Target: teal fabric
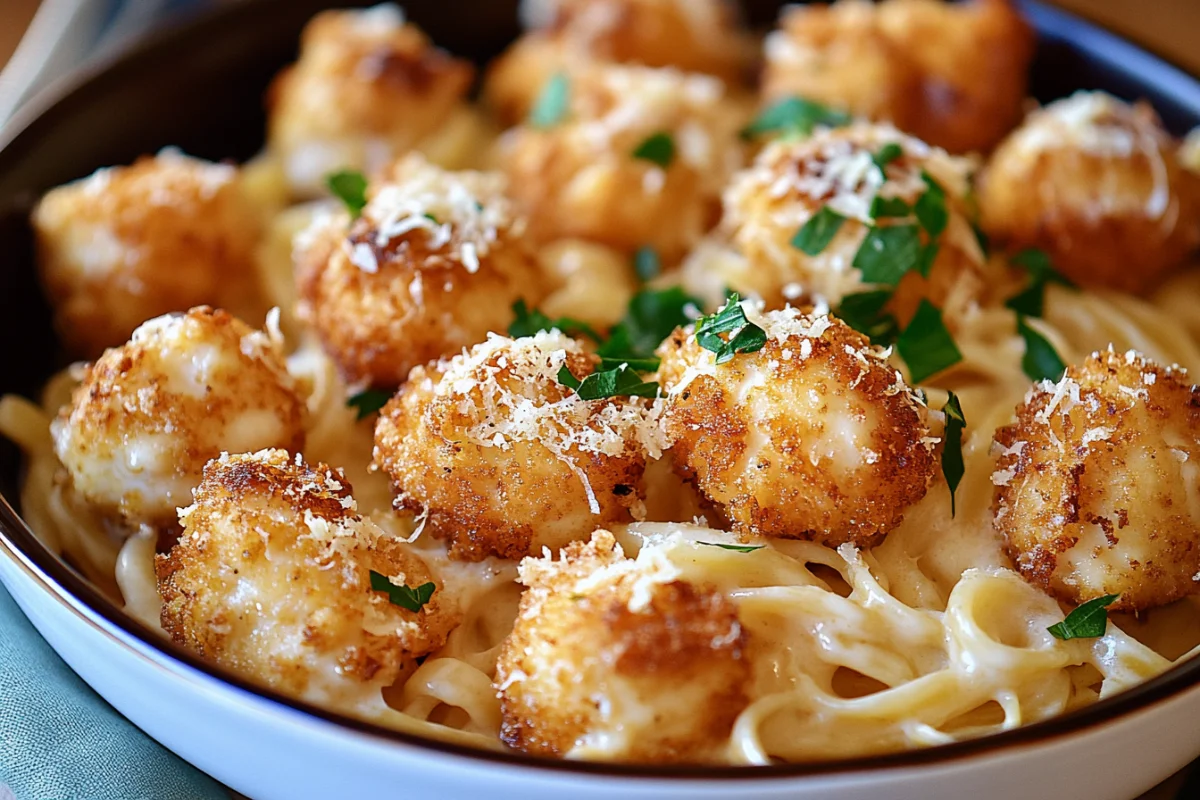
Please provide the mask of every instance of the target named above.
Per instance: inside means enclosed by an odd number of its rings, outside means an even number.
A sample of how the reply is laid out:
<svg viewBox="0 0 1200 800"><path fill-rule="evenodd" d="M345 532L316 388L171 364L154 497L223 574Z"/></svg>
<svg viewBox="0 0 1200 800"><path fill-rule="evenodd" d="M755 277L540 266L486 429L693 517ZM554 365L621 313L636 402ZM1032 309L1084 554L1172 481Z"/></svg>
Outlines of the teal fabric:
<svg viewBox="0 0 1200 800"><path fill-rule="evenodd" d="M53 651L30 624L7 592L0 586L0 800L229 800L230 795L221 786L153 741L92 691Z"/></svg>

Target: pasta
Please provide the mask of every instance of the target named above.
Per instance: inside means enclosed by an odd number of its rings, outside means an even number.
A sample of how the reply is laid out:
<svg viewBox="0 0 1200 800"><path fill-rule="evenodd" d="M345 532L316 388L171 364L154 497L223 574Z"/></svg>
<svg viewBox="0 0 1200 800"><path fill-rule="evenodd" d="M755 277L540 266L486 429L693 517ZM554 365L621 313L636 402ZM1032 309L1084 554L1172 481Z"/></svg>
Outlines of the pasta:
<svg viewBox="0 0 1200 800"><path fill-rule="evenodd" d="M1200 370L1200 274L1174 251L1155 251L1146 297L1103 288L1077 289L1035 255L972 237L975 158L955 158L889 126L834 117L762 149L748 168L728 178L729 118L706 126L705 197L724 186L724 222L686 213L645 185L658 210L645 233L670 254L637 250L619 215L528 237L522 214L619 190L561 191L520 164L507 170L526 184L514 190L499 173L450 172L467 159L382 161L361 188L316 201L312 169L297 178L300 138L243 169L238 179L267 219L256 248L257 292L243 308L277 307L262 334L218 311L155 320L125 346L123 329L101 360L113 392L178 393L190 370L241 357L243 372L194 391L287 407L286 434L251 440L220 427L217 413L123 420L126 449L111 456L146 480L131 441L204 442L178 461L168 513L139 514L85 492L98 468L56 445L67 421L88 408L93 373L80 363L50 378L40 398L0 397L0 430L27 455L20 510L40 538L146 626L259 683L342 713L429 738L571 759L742 764L815 761L932 746L1018 727L1090 704L1159 674L1200 650L1200 576L1175 575L1162 595L1120 584L1033 580L1021 555L1047 492L1020 475L1014 420L1049 414L1086 368L1123 363L1172 387L1130 396L1149 459L1192 429L1169 415L1198 394L1182 370ZM457 154L492 148L491 124L459 104L459 66L395 13L376 10L357 21L326 15L306 46L347 33L420 49L443 83L407 127L359 129L348 110L330 133L359 145L376 135L401 152L445 129ZM128 349L174 324L213 313L239 337L218 345L201 337L133 374ZM1147 469L1136 477L1180 499L1170 544L1200 550L1190 440L1177 470ZM1110 619L1093 634L1062 635L1065 613L1117 586ZM589 79L681 84L680 73L597 61ZM620 161L637 142L610 145L569 128L640 184L653 169ZM296 114L303 84L330 78L302 55L281 113ZM1101 436L1076 429L1075 415L1053 429L1073 447L1105 446ZM105 435L98 412L72 434L91 443ZM306 129L303 118L275 120L275 136ZM523 132L531 164L546 130ZM1054 524L1092 525L1078 507ZM751 300L721 298L729 277ZM274 603L245 612L247 592ZM873 293L880 301L869 313L853 303ZM1107 481L1129 478L1114 456ZM874 240L888 263L862 255ZM948 290L929 270L957 274ZM1116 548L1105 557L1127 578ZM335 80L355 80L340 61Z"/></svg>

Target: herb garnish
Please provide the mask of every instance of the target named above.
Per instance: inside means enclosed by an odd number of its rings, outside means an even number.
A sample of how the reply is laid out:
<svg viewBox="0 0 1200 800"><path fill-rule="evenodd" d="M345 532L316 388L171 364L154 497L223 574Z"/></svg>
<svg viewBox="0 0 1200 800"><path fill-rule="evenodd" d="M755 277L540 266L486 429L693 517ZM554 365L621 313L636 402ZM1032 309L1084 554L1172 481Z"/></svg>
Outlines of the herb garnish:
<svg viewBox="0 0 1200 800"><path fill-rule="evenodd" d="M346 406L357 409L356 420L361 420L380 410L392 398L388 392L376 389L367 389L348 398Z"/></svg>
<svg viewBox="0 0 1200 800"><path fill-rule="evenodd" d="M811 217L810 217L794 236L791 243L795 247L810 256L819 255L828 245L836 235L846 218L834 211L828 206L824 206Z"/></svg>
<svg viewBox="0 0 1200 800"><path fill-rule="evenodd" d="M387 576L370 569L369 574L370 586L372 590L385 592L391 603L412 612L419 612L424 605L428 603L434 593L437 585L433 582L427 582L412 589L406 585L395 585Z"/></svg>
<svg viewBox="0 0 1200 800"><path fill-rule="evenodd" d="M1068 614L1062 622L1049 626L1047 630L1056 638L1063 640L1082 638L1097 638L1105 635L1107 624L1107 608L1120 597L1116 593L1093 599L1082 604Z"/></svg>
<svg viewBox="0 0 1200 800"><path fill-rule="evenodd" d="M646 138L632 153L634 158L649 161L664 169L668 168L674 160L676 150L674 140L668 132L657 132Z"/></svg>
<svg viewBox="0 0 1200 800"><path fill-rule="evenodd" d="M543 87L529 115L529 123L534 127L543 129L552 127L562 121L568 113L570 93L570 84L566 73L559 72L552 76Z"/></svg>
<svg viewBox="0 0 1200 800"><path fill-rule="evenodd" d="M869 214L872 219L877 219L887 217L906 217L912 213L912 207L901 198L885 198L876 194L869 209Z"/></svg>
<svg viewBox="0 0 1200 800"><path fill-rule="evenodd" d="M1017 331L1025 342L1025 352L1022 358L1022 369L1029 378L1035 382L1045 379L1059 380L1067 368L1065 364L1052 345L1045 337L1029 325L1023 315L1017 314Z"/></svg>
<svg viewBox="0 0 1200 800"><path fill-rule="evenodd" d="M962 355L945 325L940 310L926 299L922 299L912 320L900 334L896 342L897 351L908 366L912 383L918 383L962 361Z"/></svg>
<svg viewBox="0 0 1200 800"><path fill-rule="evenodd" d="M917 225L903 224L884 227L872 227L868 231L852 262L861 272L865 283L896 286L905 275L920 263L922 254L922 245Z"/></svg>
<svg viewBox="0 0 1200 800"><path fill-rule="evenodd" d="M721 543L698 541L698 545L721 548L722 549L742 553L748 553L763 549L766 545L737 545Z"/></svg>
<svg viewBox="0 0 1200 800"><path fill-rule="evenodd" d="M661 260L656 250L650 246L643 246L635 252L633 260L635 271L640 281L647 282L658 276L661 272Z"/></svg>
<svg viewBox="0 0 1200 800"><path fill-rule="evenodd" d="M326 184L330 191L343 202L353 218L357 218L367 203L366 194L368 183L362 172L351 170L343 170L327 175Z"/></svg>
<svg viewBox="0 0 1200 800"><path fill-rule="evenodd" d="M603 360L602 368L607 368L626 362L636 369L649 371L657 368L658 360L654 355L655 350L677 327L688 324L695 318L700 302L683 291L681 287L676 286L661 290L645 289L634 295L621 322L611 330L609 338L597 351Z"/></svg>
<svg viewBox="0 0 1200 800"><path fill-rule="evenodd" d="M1026 317L1042 317L1044 310L1045 288L1051 283L1074 288L1074 283L1055 269L1048 255L1043 251L1033 247L1022 251L1010 259L1013 265L1023 268L1030 276L1030 282L1021 292L1007 300L1005 306Z"/></svg>
<svg viewBox="0 0 1200 800"><path fill-rule="evenodd" d="M752 139L762 135L773 134L792 136L804 136L810 134L815 126L838 127L848 125L853 118L847 113L816 102L797 97L789 97L763 110L753 122L740 132L743 139Z"/></svg>
<svg viewBox="0 0 1200 800"><path fill-rule="evenodd" d="M923 229L927 232L932 241L942 234L947 225L949 216L946 206L945 190L926 172L922 170L921 177L926 186L926 190L917 200L914 206L914 212Z"/></svg>
<svg viewBox="0 0 1200 800"><path fill-rule="evenodd" d="M509 335L514 338L532 336L541 331L557 329L569 335L583 335L598 343L602 341L602 337L587 323L568 317L552 319L537 309L529 309L524 300L520 299L511 306L515 318L508 328Z"/></svg>
<svg viewBox="0 0 1200 800"><path fill-rule="evenodd" d="M643 382L634 369L624 363L614 368L589 374L582 381L577 379L565 364L561 367L557 377L559 383L573 390L582 400L595 400L621 396L655 397L659 393L660 385L654 382Z"/></svg>
<svg viewBox="0 0 1200 800"><path fill-rule="evenodd" d="M725 305L715 313L700 320L695 328L695 337L698 344L705 349L716 354L715 364L719 365L731 361L736 353L756 352L765 346L767 337L764 330L748 320L740 304L737 293L733 293ZM718 335L722 333L730 334L728 340L723 339Z"/></svg>
<svg viewBox="0 0 1200 800"><path fill-rule="evenodd" d="M892 142L886 144L876 153L871 156L872 160L886 180L886 166L904 154L901 147L898 143Z"/></svg>
<svg viewBox="0 0 1200 800"><path fill-rule="evenodd" d="M944 440L942 454L942 472L950 490L952 519L956 512L956 503L955 494L965 471L965 467L962 451L962 438L966 422L959 398L953 392L949 392L947 400L942 410L945 416Z"/></svg>
<svg viewBox="0 0 1200 800"><path fill-rule="evenodd" d="M883 310L894 294L890 289L864 291L844 296L835 314L853 329L867 336L874 344L887 347L894 344L899 332L898 324L894 316Z"/></svg>

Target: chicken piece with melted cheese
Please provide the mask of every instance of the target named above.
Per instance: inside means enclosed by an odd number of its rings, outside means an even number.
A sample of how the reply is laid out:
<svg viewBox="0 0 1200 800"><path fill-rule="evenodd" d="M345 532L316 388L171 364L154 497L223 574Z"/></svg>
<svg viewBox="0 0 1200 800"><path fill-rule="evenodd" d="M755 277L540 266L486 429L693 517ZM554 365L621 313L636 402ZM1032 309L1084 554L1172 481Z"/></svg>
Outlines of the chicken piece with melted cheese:
<svg viewBox="0 0 1200 800"><path fill-rule="evenodd" d="M696 763L720 759L737 715L747 706L751 677L746 634L739 621L736 607L719 592L678 579L678 572L660 552L646 546L635 559L626 558L610 532L595 531L590 542L569 545L558 560L531 558L522 561L519 580L526 586L515 627L501 650L496 676L503 717L501 736L507 744L525 752L546 756L591 757L611 761Z"/></svg>
<svg viewBox="0 0 1200 800"><path fill-rule="evenodd" d="M876 272L865 273L855 264L870 232L903 226L920 232L922 242L934 241L913 213L918 201L928 193L942 194L946 225L936 238L938 248L927 278L912 268L900 280L888 309L903 326L914 314L922 298L941 308L952 326L977 303L985 287L985 261L971 227L965 201L972 169L969 161L949 155L887 125L860 123L845 128L821 129L806 139L786 139L771 143L748 168L738 174L723 195L724 217L706 246L697 249L684 264L684 279L687 284L728 286L743 296L757 296L773 309L803 299L837 306L846 295L881 286ZM843 219L832 238L813 256L792 240L817 215L832 212ZM885 201L903 203L905 211L874 215L873 205ZM898 148L898 155L881 168L873 159L890 147ZM926 182L926 174L938 185L935 190Z"/></svg>
<svg viewBox="0 0 1200 800"><path fill-rule="evenodd" d="M526 117L549 78L574 64L589 60L666 67L713 75L732 85L740 82L750 59L750 40L740 28L736 4L727 0L523 0L521 16L530 30L490 65L485 88L485 99L502 121L513 125Z"/></svg>
<svg viewBox="0 0 1200 800"><path fill-rule="evenodd" d="M90 358L127 340L135 328L149 318L207 303L226 306L245 312L255 309L254 254L261 228L260 216L244 193L238 168L187 157L174 150L165 150L153 157L143 157L130 166L102 169L87 178L48 191L33 212L41 279L54 310L55 326L69 350Z"/></svg>
<svg viewBox="0 0 1200 800"><path fill-rule="evenodd" d="M372 174L412 149L446 122L461 104L473 78L473 66L433 46L422 30L406 22L397 5L384 4L365 10L330 10L315 16L302 33L300 59L277 77L269 93L268 148L280 158L293 193L306 197L322 193L327 174L342 169L358 169Z"/></svg>
<svg viewBox="0 0 1200 800"><path fill-rule="evenodd" d="M677 469L725 513L736 532L746 535L810 539L835 547L846 542L868 547L900 523L907 509L923 497L936 468L935 448L922 403L877 348L838 319L824 315L809 315L793 308L763 313L756 302L742 301L745 317L766 332L766 346L717 365L714 353L701 346L690 328L677 330L662 346L660 378L668 397L663 419Z"/></svg>
<svg viewBox="0 0 1200 800"><path fill-rule="evenodd" d="M1038 383L1017 409L1015 422L995 433L1000 454L993 477L995 522L1017 567L1025 577L1065 602L1076 604L1110 594L1119 595L1113 610L1142 611L1200 591L1200 394L1181 367L1161 367L1133 351L1123 354L1108 350L1068 369L1062 381Z"/></svg>
<svg viewBox="0 0 1200 800"><path fill-rule="evenodd" d="M343 473L320 464L310 466L283 450L266 450L252 454L224 455L207 464L193 504L179 513L185 532L169 553L157 557L158 589L163 601L161 624L174 641L251 680L300 699L360 717L370 718L388 714L380 692L413 670L416 658L439 648L460 618L455 603L444 595L442 586L419 557L360 513ZM392 603L387 592L374 590L370 573L375 571L397 587L417 588L434 583L429 600L416 611Z"/></svg>
<svg viewBox="0 0 1200 800"><path fill-rule="evenodd" d="M489 332L504 331L512 319L511 305L521 297L534 306L545 292L536 258L523 240L524 224L506 197L503 176L491 173L443 171L414 153L394 166L383 182L371 185L369 201L356 221L344 213L321 217L296 239L295 257L299 297L299 316L313 328L349 383L393 387L403 382L412 368L483 341Z"/></svg>
<svg viewBox="0 0 1200 800"><path fill-rule="evenodd" d="M409 381L382 411L375 432L375 464L391 478L397 492L396 506L422 514L434 535L449 540L453 557L475 561L491 554L517 559L585 537L598 526L630 521L630 507L639 507L646 460L662 453L655 406L648 400L624 397L585 401L557 379L564 366L580 381L594 371L599 359L585 352L579 343L555 330L515 340L494 335L470 351L414 371Z"/></svg>
<svg viewBox="0 0 1200 800"><path fill-rule="evenodd" d="M1014 249L1036 247L1045 250L1058 270L1083 287L1106 287L1138 293L1148 290L1200 245L1200 178L1180 164L1178 144L1166 132L1148 104L1129 105L1101 92L1081 92L1037 111L996 150L981 179L980 200L983 227L990 236Z"/></svg>
<svg viewBox="0 0 1200 800"><path fill-rule="evenodd" d="M501 140L499 155L511 181L513 194L529 214L533 233L542 240L572 237L593 240L630 253L642 246L653 246L667 264L676 261L718 220L720 193L729 176L741 165L742 148L737 135L745 114L718 79L668 68L654 69L591 62L567 73L567 97L561 120L539 126L530 123L509 131Z"/></svg>
<svg viewBox="0 0 1200 800"><path fill-rule="evenodd" d="M165 315L142 324L127 344L108 351L86 370L85 376L51 426L56 452L69 474L73 488L99 512L133 527L143 523L169 529L176 524L176 509L189 503L206 462L224 452L248 452L269 447L301 448L304 441L305 405L286 369L280 334L257 331L223 311L200 306L183 314Z"/></svg>
<svg viewBox="0 0 1200 800"><path fill-rule="evenodd" d="M764 96L769 100L798 95L878 121L889 121L906 132L957 153L990 150L1020 121L1034 42L1031 29L1008 0L973 0L956 4L937 0L889 0L876 4L862 0L841 0L831 5L795 5L786 7L777 30L769 35L765 44Z"/></svg>

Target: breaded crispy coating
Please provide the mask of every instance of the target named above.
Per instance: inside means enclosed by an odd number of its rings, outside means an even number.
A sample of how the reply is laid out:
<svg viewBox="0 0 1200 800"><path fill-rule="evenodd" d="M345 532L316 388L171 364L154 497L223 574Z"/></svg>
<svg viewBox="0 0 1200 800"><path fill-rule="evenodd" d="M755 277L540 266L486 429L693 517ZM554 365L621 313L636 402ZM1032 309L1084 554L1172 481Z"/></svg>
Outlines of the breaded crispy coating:
<svg viewBox="0 0 1200 800"><path fill-rule="evenodd" d="M697 763L720 757L738 713L747 705L751 677L746 634L739 622L736 607L719 592L676 579L677 572L661 554L645 547L636 560L627 558L608 531L599 530L588 543L577 542L566 547L558 560L529 558L521 563L521 580L526 586L515 627L503 647L495 675L503 712L501 738L512 747L537 755L558 756L585 753L592 746L603 747L607 759L648 763L681 762Z"/></svg>
<svg viewBox="0 0 1200 800"><path fill-rule="evenodd" d="M809 315L792 308L764 313L754 302L743 301L746 316L766 332L766 345L757 352L739 354L725 364L714 364L714 354L700 346L690 328L678 330L662 345L660 379L669 396L663 418L677 470L724 511L735 531L747 535L810 539L835 547L846 542L869 547L902 521L905 511L924 496L936 468L935 438L931 437L924 405L869 340L834 317Z"/></svg>
<svg viewBox="0 0 1200 800"><path fill-rule="evenodd" d="M1092 355L1082 365L1072 366L1057 384L1046 380L1033 387L1016 411L1016 422L995 432L1000 453L993 476L995 522L1020 573L1064 602L1076 604L1109 594L1119 594L1113 610L1142 611L1200 591L1200 478L1196 471L1200 458L1200 393L1182 368L1159 366L1133 351L1122 354L1110 350Z"/></svg>
<svg viewBox="0 0 1200 800"><path fill-rule="evenodd" d="M398 6L384 4L365 10L331 10L316 15L303 30L299 60L279 74L269 92L268 146L282 158L284 170L294 194L309 196L322 192L327 174L342 169L357 169L373 173L407 152L440 127L462 101L471 84L474 72L472 65L435 47L418 27L406 22Z"/></svg>
<svg viewBox="0 0 1200 800"><path fill-rule="evenodd" d="M358 219L351 221L345 212L320 218L296 238L295 257L300 300L299 317L311 325L349 383L392 388L405 381L411 368L448 355L484 340L489 332L504 332L512 319L511 305L520 298L535 306L547 291L534 255L524 242L524 224L505 195L505 180L496 173L447 172L413 154L395 165L383 181L370 186L370 200Z"/></svg>
<svg viewBox="0 0 1200 800"><path fill-rule="evenodd" d="M1200 246L1200 178L1180 163L1178 143L1164 130L1156 114L1146 103L1131 106L1102 92L1081 92L1034 112L995 152L982 177L979 196L984 230L993 238L1015 250L1028 247L1044 249L1057 269L1083 287L1106 287L1137 294L1149 290Z"/></svg>
<svg viewBox="0 0 1200 800"><path fill-rule="evenodd" d="M134 527L141 523L164 527L175 526L177 508L188 504L206 462L224 452L246 452L277 446L299 449L304 443L305 405L286 369L281 337L269 320L269 332L256 331L224 311L200 307L183 314L170 314L143 323L126 345L108 351L86 370L84 378L51 426L57 454L69 474L73 486L96 510Z"/></svg>
<svg viewBox="0 0 1200 800"><path fill-rule="evenodd" d="M243 676L294 697L357 716L372 717L386 710L380 690L396 682L414 667L414 659L440 647L459 620L459 611L420 558L358 511L345 475L322 464L308 465L284 450L266 450L251 454L223 455L207 464L193 504L179 513L185 532L168 554L157 556L158 589L163 601L161 624L174 641ZM432 581L436 585L428 601L416 612L391 602L386 592L372 589L370 571L386 577L393 585L415 589Z"/></svg>
<svg viewBox="0 0 1200 800"><path fill-rule="evenodd" d="M88 178L49 191L33 211L32 222L36 234L41 279L53 308L56 328L65 345L76 355L91 358L126 341L136 327L149 318L209 303L246 311L255 305L254 253L261 227L260 215L243 192L238 167L189 158L174 150L165 150L153 157L143 157L130 166L101 169Z"/></svg>
<svg viewBox="0 0 1200 800"><path fill-rule="evenodd" d="M375 432L374 463L390 477L397 493L396 506L420 513L435 536L449 540L453 557L475 561L491 554L515 559L585 537L598 525L629 521L631 507L637 507L644 492L641 481L647 457L656 458L663 448L655 408L648 399L622 397L585 401L557 379L564 366L580 381L594 371L599 360L566 335L553 331L515 340L497 336L457 356L413 371L409 381L382 411Z"/></svg>
<svg viewBox="0 0 1200 800"><path fill-rule="evenodd" d="M956 4L937 0L886 0L877 4L860 0L841 0L831 5L793 5L785 7L778 29L767 37L764 94L769 100L798 95L878 121L889 121L906 132L955 153L990 150L1020 121L1034 42L1033 32L1009 0L973 0Z"/></svg>

